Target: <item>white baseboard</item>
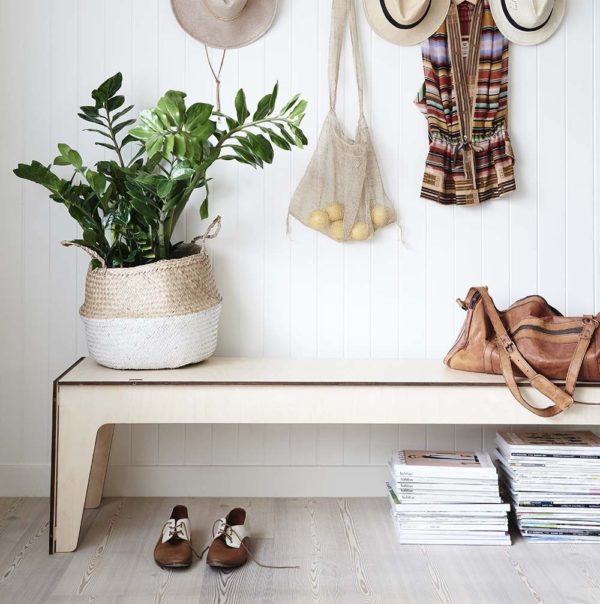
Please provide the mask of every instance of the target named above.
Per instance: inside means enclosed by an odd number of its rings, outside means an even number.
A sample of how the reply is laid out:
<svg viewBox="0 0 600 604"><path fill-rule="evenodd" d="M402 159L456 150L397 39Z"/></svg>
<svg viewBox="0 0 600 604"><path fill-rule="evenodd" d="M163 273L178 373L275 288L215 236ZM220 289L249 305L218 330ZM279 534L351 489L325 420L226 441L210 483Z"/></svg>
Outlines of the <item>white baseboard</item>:
<svg viewBox="0 0 600 604"><path fill-rule="evenodd" d="M151 466L110 466L104 491L106 496L135 496L158 497L171 496L198 497L372 497L385 495L386 468L378 466ZM9 497L23 496L34 497L47 497L49 493L49 465L0 465L0 496Z"/></svg>

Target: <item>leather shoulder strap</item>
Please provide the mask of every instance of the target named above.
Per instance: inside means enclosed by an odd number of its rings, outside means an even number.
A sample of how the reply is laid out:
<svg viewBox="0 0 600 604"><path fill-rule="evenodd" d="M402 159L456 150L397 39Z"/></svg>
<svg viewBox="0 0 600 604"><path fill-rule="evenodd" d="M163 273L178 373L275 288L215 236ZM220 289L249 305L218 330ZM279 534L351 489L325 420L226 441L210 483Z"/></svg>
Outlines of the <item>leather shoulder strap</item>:
<svg viewBox="0 0 600 604"><path fill-rule="evenodd" d="M487 315L494 329L501 363L502 373L511 392L517 401L530 411L539 416L546 417L552 417L562 412L568 408L575 402L572 396L583 361L595 330L599 322L589 317L584 318L585 323L576 350L569 367L565 390L563 390L533 368L522 355L508 333L489 293L487 287L474 288L479 292ZM516 382L512 364L517 366L533 387L553 402L552 406L545 408L539 408L532 405L524 398Z"/></svg>

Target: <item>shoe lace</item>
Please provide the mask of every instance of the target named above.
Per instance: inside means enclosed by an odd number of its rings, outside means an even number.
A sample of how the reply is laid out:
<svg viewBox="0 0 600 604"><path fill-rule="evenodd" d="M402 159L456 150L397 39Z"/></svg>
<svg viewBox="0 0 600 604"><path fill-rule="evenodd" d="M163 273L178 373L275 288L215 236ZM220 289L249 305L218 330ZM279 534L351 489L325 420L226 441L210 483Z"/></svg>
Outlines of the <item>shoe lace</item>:
<svg viewBox="0 0 600 604"><path fill-rule="evenodd" d="M163 526L161 533L163 535L165 534L165 530L169 529L167 534L169 539L175 537L184 540L190 541L191 537L188 535L187 528L186 524L180 520L176 521L173 519L169 519Z"/></svg>
<svg viewBox="0 0 600 604"><path fill-rule="evenodd" d="M252 561L258 565L259 567L273 569L296 569L300 568L299 565L271 565L260 562L247 547L242 538L237 532L234 527L218 518L213 524L212 531L213 539L224 536L227 544L228 541L233 542L232 536L235 536ZM199 555L194 549L193 551L200 560L208 549L211 545L207 545Z"/></svg>

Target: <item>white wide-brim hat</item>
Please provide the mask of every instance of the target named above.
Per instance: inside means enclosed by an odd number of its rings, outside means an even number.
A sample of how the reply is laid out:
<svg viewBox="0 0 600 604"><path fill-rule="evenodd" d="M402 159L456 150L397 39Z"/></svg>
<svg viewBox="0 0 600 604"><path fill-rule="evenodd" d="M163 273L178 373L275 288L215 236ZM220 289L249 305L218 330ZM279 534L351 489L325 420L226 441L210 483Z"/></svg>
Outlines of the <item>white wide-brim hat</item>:
<svg viewBox="0 0 600 604"><path fill-rule="evenodd" d="M277 11L277 0L171 0L173 11L181 27L194 38L210 47L225 49L232 49L242 47L252 43L264 35L272 25Z"/></svg>
<svg viewBox="0 0 600 604"><path fill-rule="evenodd" d="M491 11L498 28L509 41L521 45L533 45L541 43L550 37L558 28L564 17L566 5L566 0L489 0Z"/></svg>
<svg viewBox="0 0 600 604"><path fill-rule="evenodd" d="M409 46L419 44L435 33L443 23L448 13L451 0L363 0L365 13L371 27L379 36L388 41L401 46Z"/></svg>

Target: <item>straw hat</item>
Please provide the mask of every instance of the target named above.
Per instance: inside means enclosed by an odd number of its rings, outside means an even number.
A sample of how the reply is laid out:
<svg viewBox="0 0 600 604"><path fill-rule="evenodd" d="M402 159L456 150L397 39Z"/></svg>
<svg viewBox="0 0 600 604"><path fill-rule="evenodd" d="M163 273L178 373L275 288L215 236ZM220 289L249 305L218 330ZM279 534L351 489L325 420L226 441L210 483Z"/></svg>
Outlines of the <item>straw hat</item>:
<svg viewBox="0 0 600 604"><path fill-rule="evenodd" d="M436 32L443 22L449 10L450 0L363 0L366 16L373 30L381 37L390 42L403 46L407 46L419 44Z"/></svg>
<svg viewBox="0 0 600 604"><path fill-rule="evenodd" d="M181 27L194 38L210 47L225 49L231 49L245 46L255 41L266 33L273 23L276 13L278 0L171 0L172 8Z"/></svg>
<svg viewBox="0 0 600 604"><path fill-rule="evenodd" d="M493 16L498 28L507 39L514 43L522 45L532 45L541 43L550 37L558 28L565 14L566 0L490 0L490 6Z"/></svg>

